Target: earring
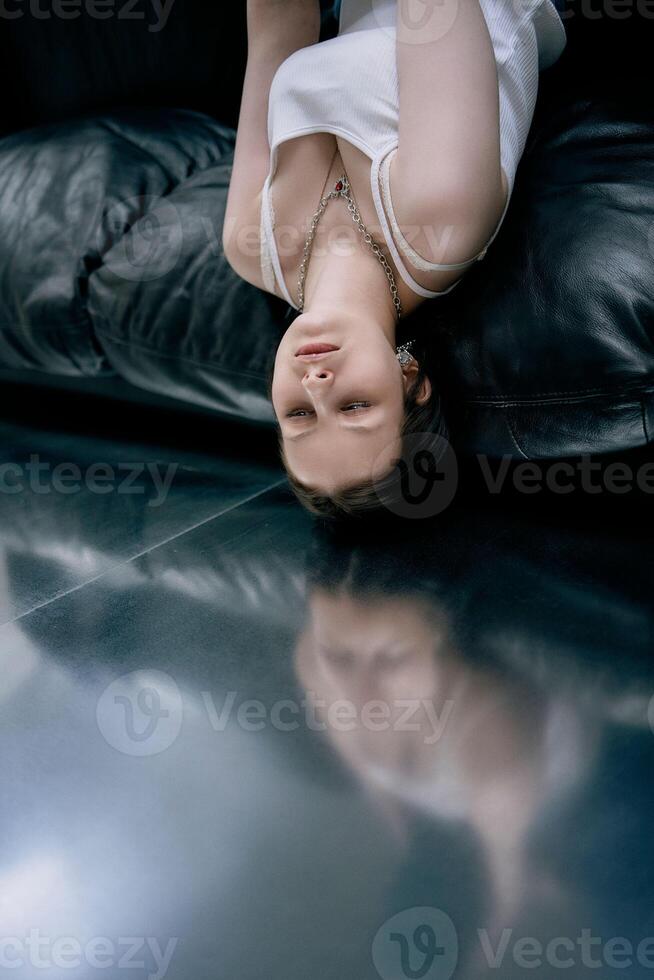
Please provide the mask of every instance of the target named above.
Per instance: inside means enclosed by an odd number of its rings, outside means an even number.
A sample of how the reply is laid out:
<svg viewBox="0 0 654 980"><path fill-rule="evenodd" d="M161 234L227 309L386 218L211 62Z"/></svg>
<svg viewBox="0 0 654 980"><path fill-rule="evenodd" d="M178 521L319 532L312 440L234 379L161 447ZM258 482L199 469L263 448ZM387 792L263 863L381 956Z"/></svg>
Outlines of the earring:
<svg viewBox="0 0 654 980"><path fill-rule="evenodd" d="M400 365L405 366L409 364L413 358L411 351L415 341L410 341L396 348L396 355Z"/></svg>

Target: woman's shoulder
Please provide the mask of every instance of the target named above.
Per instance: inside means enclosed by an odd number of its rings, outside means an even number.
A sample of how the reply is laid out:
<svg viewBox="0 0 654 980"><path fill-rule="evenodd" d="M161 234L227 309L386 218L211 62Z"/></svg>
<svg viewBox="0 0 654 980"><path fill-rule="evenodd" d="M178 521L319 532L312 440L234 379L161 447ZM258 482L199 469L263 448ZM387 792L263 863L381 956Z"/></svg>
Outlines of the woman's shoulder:
<svg viewBox="0 0 654 980"><path fill-rule="evenodd" d="M430 189L422 195L407 187L400 174L394 173L394 157L386 168L381 180L382 197L395 243L409 265L420 274L418 281L427 288L442 289L457 281L466 265L482 257L504 216L510 193L509 180L503 171L495 194L478 199L465 182L450 184L444 192L440 186L437 193Z"/></svg>

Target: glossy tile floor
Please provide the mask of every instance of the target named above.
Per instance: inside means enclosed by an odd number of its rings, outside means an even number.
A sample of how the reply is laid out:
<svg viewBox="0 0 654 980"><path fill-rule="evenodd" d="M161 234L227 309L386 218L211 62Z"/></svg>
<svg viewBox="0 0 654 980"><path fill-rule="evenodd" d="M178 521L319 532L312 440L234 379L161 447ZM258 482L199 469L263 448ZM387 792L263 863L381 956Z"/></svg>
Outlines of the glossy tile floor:
<svg viewBox="0 0 654 980"><path fill-rule="evenodd" d="M18 978L169 978L173 980L334 980L654 976L654 707L651 518L632 522L632 505L612 506L609 519L582 507L557 514L534 502L518 508L462 500L428 525L354 536L322 534L291 501L275 468L160 446L43 432L8 423L2 426L0 703L1 739L0 974Z"/></svg>

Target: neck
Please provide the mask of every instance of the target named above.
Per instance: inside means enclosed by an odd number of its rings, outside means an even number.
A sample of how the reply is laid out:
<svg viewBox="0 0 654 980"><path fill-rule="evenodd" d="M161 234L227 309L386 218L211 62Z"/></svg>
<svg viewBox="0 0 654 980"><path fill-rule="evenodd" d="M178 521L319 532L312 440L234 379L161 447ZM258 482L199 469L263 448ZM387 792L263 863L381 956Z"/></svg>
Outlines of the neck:
<svg viewBox="0 0 654 980"><path fill-rule="evenodd" d="M358 233L355 245L351 235L342 235L330 240L329 246L311 256L305 287L304 313L320 316L325 315L332 319L341 311L345 321L375 322L394 347L395 343L397 317L387 278L377 259Z"/></svg>

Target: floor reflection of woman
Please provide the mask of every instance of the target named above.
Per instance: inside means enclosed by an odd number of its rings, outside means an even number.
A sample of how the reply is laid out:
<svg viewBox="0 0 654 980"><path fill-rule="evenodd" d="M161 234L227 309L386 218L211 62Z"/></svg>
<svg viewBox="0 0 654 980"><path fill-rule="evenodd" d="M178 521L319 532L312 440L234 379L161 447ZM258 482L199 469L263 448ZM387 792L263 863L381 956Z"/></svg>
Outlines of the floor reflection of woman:
<svg viewBox="0 0 654 980"><path fill-rule="evenodd" d="M478 845L489 886L491 912L484 924L495 938L528 907L538 907L542 922L547 912L564 917L575 892L543 861L536 869L530 857L530 835L542 814L560 806L593 768L605 704L577 696L576 688L552 690L526 674L468 649L465 638L471 631L461 618L466 605L463 579L450 588L438 571L438 551L426 561L415 554L420 545L416 541L384 547L341 547L323 543L309 559L311 584L306 625L297 643L296 662L299 680L327 724L328 739L387 816L401 840L406 834L410 813L419 813L448 827L471 831ZM340 704L342 715L329 714L330 708ZM442 552L442 567L447 569L447 555Z"/></svg>

